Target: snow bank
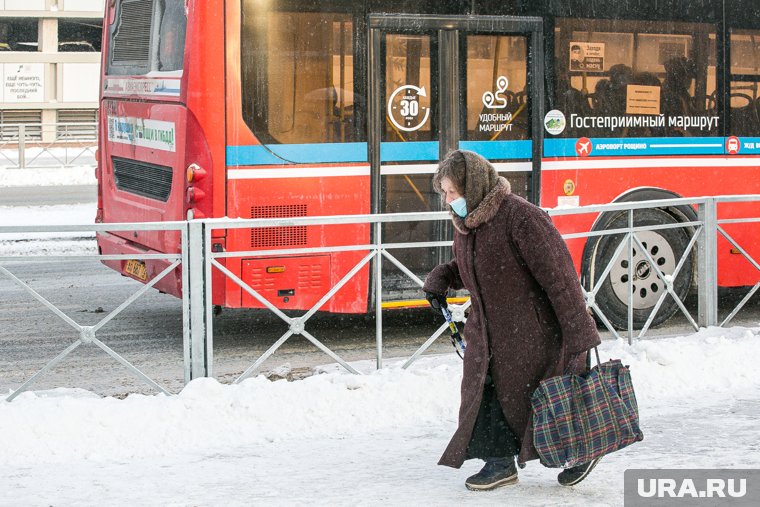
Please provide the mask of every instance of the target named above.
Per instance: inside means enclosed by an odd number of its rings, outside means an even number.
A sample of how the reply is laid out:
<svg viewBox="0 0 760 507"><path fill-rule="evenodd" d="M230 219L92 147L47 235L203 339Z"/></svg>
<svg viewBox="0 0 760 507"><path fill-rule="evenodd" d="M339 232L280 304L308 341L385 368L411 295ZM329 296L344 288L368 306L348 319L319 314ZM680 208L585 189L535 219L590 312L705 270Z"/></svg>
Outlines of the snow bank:
<svg viewBox="0 0 760 507"><path fill-rule="evenodd" d="M20 464L28 462L63 462L76 458L118 460L151 456L167 456L184 449L206 450L304 439L311 440L397 431L407 437L429 427L438 430L455 427L462 363L453 355L425 357L409 370L402 370L398 364L359 377L338 370L293 382L281 381L271 382L260 376L235 385L223 385L212 379L196 379L175 397L132 395L123 400L97 397L81 390L60 390L24 393L11 403L0 402L0 464ZM757 365L760 361L760 329L736 328L725 329L713 328L685 337L637 342L631 347L621 341L603 343L599 350L603 358L618 357L630 365L643 418L649 410L659 412L672 404L709 405L712 399L729 399L760 387Z"/></svg>
<svg viewBox="0 0 760 507"><path fill-rule="evenodd" d="M670 406L679 400L699 400L703 403L717 402L736 392L741 392L754 387L760 387L760 370L757 366L760 359L760 329L737 327L723 329L712 326L687 337L636 341L631 347L621 340L604 344L600 351L603 361L610 357L620 358L624 364L629 364L640 408L662 408Z"/></svg>
<svg viewBox="0 0 760 507"><path fill-rule="evenodd" d="M443 420L454 421L456 416L456 396L462 365L452 362L406 371L394 366L362 377L340 372L318 375L296 382L279 381L271 382L262 376L246 380L238 385L223 385L212 379L198 379L190 383L179 395L175 397L132 395L123 400L111 398L97 399L91 393L61 389L37 393L24 393L11 403L0 402L0 448L4 449L0 462L9 458L15 463L41 460L65 461L73 456L104 457L115 459L151 455L167 455L185 448L214 448L266 443L291 438L322 438L424 424L440 424Z"/></svg>

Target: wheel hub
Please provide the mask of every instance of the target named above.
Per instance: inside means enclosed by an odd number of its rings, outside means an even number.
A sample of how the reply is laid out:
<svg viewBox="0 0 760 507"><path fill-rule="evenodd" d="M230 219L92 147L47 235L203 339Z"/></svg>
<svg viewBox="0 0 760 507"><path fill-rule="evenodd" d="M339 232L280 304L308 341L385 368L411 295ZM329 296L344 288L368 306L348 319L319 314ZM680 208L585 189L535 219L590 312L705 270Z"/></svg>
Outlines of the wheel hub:
<svg viewBox="0 0 760 507"><path fill-rule="evenodd" d="M648 261L640 261L636 266L634 280L644 280L649 277L652 271L651 267Z"/></svg>
<svg viewBox="0 0 760 507"><path fill-rule="evenodd" d="M633 308L638 309L647 309L653 307L662 294L667 290L665 282L658 275L647 257L638 245L634 244L632 259L628 259L628 253L625 249L615 260L609 275L614 293L623 302L627 302L631 288L629 280L629 262L633 267ZM674 272L676 264L675 255L672 248L664 236L654 231L643 231L635 234L661 272L665 275L670 275Z"/></svg>

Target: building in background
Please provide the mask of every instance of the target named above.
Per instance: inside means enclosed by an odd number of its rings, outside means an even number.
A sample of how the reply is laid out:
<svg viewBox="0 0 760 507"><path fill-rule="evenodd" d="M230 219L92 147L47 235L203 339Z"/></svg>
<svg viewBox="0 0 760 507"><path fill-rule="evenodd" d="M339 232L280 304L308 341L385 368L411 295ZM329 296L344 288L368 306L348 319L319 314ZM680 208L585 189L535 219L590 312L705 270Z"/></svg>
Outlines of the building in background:
<svg viewBox="0 0 760 507"><path fill-rule="evenodd" d="M100 55L102 24L105 0L0 0L0 118L0 126L15 124L27 125L27 135L36 133L40 140L53 140L57 130L42 129L40 124L95 122L98 99Z"/></svg>

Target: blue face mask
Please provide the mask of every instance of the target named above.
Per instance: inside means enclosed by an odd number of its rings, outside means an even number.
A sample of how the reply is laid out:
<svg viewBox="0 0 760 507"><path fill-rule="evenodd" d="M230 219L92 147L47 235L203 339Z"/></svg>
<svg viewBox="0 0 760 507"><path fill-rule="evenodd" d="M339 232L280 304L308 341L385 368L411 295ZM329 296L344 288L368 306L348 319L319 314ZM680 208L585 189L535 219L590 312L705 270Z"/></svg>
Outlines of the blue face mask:
<svg viewBox="0 0 760 507"><path fill-rule="evenodd" d="M462 218L465 218L467 214L467 210L466 201L464 197L459 197L453 201L449 204L452 209L456 214Z"/></svg>

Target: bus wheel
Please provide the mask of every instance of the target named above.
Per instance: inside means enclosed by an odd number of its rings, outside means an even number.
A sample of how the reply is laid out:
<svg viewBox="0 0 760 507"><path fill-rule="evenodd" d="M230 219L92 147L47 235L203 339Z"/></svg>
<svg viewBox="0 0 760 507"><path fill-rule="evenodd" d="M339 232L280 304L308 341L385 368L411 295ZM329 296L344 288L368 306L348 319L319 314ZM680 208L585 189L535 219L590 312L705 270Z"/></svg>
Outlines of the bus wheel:
<svg viewBox="0 0 760 507"><path fill-rule="evenodd" d="M594 280L594 287L601 283L595 299L599 308L616 329L628 329L628 295L630 290L628 249L624 248L614 261L610 272L604 280L600 280L616 249L625 236L621 234L600 236L591 250L591 257L584 270L584 280ZM632 258L633 270L633 329L642 329L659 299L666 290L666 282L659 277L641 248L634 241ZM678 263L684 254L690 240L690 232L686 227L637 232L636 236L665 276L672 275ZM674 216L660 209L642 209L634 212L634 227L680 223ZM693 255L691 251L676 279L672 280L674 291L683 302L688 293L693 273ZM680 310L672 296L668 293L652 322L652 326L660 325ZM608 230L628 227L628 212L622 212L613 216L603 227Z"/></svg>

